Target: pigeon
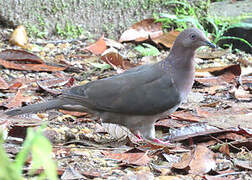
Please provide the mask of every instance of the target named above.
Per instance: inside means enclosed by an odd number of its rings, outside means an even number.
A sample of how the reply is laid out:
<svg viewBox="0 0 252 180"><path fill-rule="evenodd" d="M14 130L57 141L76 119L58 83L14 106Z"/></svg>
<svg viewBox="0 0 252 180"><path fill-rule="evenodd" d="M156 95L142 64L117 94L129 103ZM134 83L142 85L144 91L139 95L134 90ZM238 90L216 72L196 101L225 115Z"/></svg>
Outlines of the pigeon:
<svg viewBox="0 0 252 180"><path fill-rule="evenodd" d="M158 144L164 145L168 143L156 138L154 123L159 119L173 113L186 98L192 87L194 80L194 75L195 71L194 60L195 51L202 46L208 46L214 49L216 46L208 40L202 31L196 28L188 28L181 32L175 40L168 56L163 60L153 64L148 64L135 67L124 72L110 77L93 81L80 86L76 86L66 90L62 91L61 95L53 99L46 102L30 105L6 111L5 114L9 116L14 116L26 113L33 113L53 109L59 109L82 112L88 112L100 118L103 122L121 125L127 128L139 139Z"/></svg>

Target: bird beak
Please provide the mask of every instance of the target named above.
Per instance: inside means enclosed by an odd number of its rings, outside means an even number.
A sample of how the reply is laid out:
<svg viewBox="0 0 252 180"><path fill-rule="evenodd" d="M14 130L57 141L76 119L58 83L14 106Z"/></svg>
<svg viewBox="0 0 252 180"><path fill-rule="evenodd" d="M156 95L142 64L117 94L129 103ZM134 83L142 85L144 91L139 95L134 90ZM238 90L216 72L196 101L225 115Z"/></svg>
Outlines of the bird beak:
<svg viewBox="0 0 252 180"><path fill-rule="evenodd" d="M212 48L216 48L217 46L209 41L205 41L206 45Z"/></svg>

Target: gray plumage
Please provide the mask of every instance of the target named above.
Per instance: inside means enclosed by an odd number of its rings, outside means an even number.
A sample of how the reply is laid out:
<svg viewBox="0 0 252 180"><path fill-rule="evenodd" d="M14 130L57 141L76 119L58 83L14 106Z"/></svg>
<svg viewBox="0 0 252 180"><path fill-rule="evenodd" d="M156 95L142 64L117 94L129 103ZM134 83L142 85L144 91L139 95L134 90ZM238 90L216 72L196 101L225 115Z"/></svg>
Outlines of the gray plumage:
<svg viewBox="0 0 252 180"><path fill-rule="evenodd" d="M144 65L136 67L117 75L107 78L90 82L84 85L74 87L65 91L57 98L44 103L30 105L5 112L6 115L13 116L28 113L32 113L52 109L61 109L77 111L87 111L100 117L104 122L117 124L125 126L132 131L135 135L140 136L147 140L153 141L157 143L164 143L155 138L155 133L154 124L157 119L164 115L174 112L185 98L191 90L194 79L194 58L195 50L201 46L206 46L215 47L207 39L201 31L195 28L185 30L179 34L175 41L170 53L166 59L154 64Z"/></svg>

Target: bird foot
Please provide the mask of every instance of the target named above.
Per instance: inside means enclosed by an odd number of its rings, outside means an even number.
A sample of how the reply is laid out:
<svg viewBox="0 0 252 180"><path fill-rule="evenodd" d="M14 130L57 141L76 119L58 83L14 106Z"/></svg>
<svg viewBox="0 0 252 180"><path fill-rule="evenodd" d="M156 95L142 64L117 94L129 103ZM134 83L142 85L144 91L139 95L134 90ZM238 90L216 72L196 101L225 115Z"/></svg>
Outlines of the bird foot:
<svg viewBox="0 0 252 180"><path fill-rule="evenodd" d="M143 140L141 136L139 134L135 134L135 136L136 136L138 140Z"/></svg>
<svg viewBox="0 0 252 180"><path fill-rule="evenodd" d="M142 142L145 140L140 136L142 135L135 133L137 134L134 134L136 138L135 142L137 143Z"/></svg>

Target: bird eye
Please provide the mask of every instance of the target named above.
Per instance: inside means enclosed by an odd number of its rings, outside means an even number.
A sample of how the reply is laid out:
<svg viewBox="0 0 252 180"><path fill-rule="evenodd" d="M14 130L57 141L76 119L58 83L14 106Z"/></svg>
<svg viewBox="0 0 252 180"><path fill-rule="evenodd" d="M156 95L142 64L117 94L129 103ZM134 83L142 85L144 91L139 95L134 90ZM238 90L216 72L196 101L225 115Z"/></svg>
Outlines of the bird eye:
<svg viewBox="0 0 252 180"><path fill-rule="evenodd" d="M191 34L190 37L193 41L194 40L196 39L196 35L195 34Z"/></svg>

